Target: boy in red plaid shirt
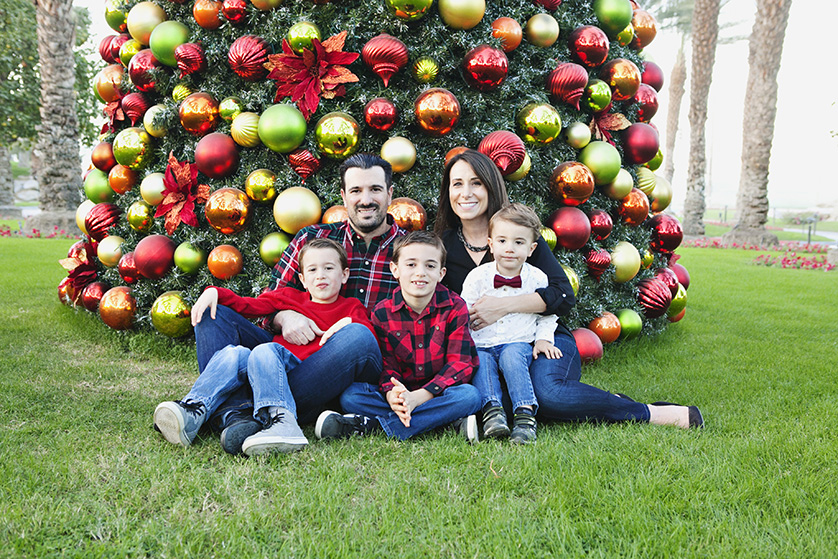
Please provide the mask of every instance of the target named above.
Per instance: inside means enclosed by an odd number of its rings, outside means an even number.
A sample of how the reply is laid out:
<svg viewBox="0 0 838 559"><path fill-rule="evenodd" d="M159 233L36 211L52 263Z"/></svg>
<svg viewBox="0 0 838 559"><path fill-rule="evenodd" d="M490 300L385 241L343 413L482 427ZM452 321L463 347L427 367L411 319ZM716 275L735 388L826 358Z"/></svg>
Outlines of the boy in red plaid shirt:
<svg viewBox="0 0 838 559"><path fill-rule="evenodd" d="M360 382L352 384L341 396L341 405L348 414L342 415L332 411L324 411L317 420L314 433L321 439L345 438L354 435L365 435L383 430L387 435L403 440L434 428L457 422L461 433L471 442L477 441L476 413L481 405L478 391L469 382L478 365L477 353L468 328L468 311L463 299L439 283L445 273L445 248L437 236L427 231L416 231L396 240L390 268L399 285L390 298L380 302L373 311L372 319L383 357L383 370L378 386Z"/></svg>

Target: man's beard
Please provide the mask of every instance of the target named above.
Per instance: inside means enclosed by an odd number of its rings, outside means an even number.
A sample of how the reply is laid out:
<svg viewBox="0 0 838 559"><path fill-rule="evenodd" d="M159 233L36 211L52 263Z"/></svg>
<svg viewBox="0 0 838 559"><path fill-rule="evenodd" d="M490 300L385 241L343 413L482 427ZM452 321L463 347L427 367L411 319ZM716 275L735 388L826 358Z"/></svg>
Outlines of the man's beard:
<svg viewBox="0 0 838 559"><path fill-rule="evenodd" d="M363 233L369 233L375 230L383 223L386 218L383 216L381 216L373 222L359 223L351 218L350 220L355 229ZM354 214L357 216L359 210L370 209L380 210L380 206L376 205L369 205L367 206L356 206Z"/></svg>

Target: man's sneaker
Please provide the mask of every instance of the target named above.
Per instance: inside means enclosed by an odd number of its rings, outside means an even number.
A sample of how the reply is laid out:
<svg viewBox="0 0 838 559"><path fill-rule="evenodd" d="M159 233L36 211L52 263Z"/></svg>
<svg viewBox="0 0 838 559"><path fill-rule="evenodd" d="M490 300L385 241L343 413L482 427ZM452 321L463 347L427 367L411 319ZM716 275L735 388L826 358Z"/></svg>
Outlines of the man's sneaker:
<svg viewBox="0 0 838 559"><path fill-rule="evenodd" d="M186 447L191 444L207 417L207 411L203 403L198 402L168 401L158 405L153 414L154 425L168 442Z"/></svg>
<svg viewBox="0 0 838 559"><path fill-rule="evenodd" d="M476 415L473 414L466 417L458 419L451 424L458 432L462 436L470 443L475 445L479 440L479 433Z"/></svg>
<svg viewBox="0 0 838 559"><path fill-rule="evenodd" d="M536 438L536 419L530 410L522 412L516 412L513 421L513 428L510 437L510 441L514 444L526 444L535 442Z"/></svg>
<svg viewBox="0 0 838 559"><path fill-rule="evenodd" d="M245 439L242 445L242 451L249 456L272 453L289 453L302 450L308 442L292 413L286 409L282 408L270 419L267 427Z"/></svg>
<svg viewBox="0 0 838 559"><path fill-rule="evenodd" d="M336 412L327 410L320 414L315 425L315 434L318 439L335 439L348 438L352 436L365 436L382 430L380 423L377 419L355 414L349 414L341 415Z"/></svg>
<svg viewBox="0 0 838 559"><path fill-rule="evenodd" d="M507 418L502 406L494 406L484 410L483 415L483 438L504 438L510 435L510 430L507 422Z"/></svg>
<svg viewBox="0 0 838 559"><path fill-rule="evenodd" d="M221 432L220 440L222 447L227 453L235 455L241 454L243 442L248 438L260 432L265 427L262 423L256 420L249 414L241 414L241 416L231 420L227 426Z"/></svg>

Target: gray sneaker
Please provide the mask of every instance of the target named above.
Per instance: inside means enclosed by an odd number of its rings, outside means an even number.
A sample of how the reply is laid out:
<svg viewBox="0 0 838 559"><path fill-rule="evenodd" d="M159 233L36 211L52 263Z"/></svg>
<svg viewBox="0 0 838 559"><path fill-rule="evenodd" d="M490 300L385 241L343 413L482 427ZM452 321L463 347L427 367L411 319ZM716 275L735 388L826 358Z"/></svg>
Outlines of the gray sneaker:
<svg viewBox="0 0 838 559"><path fill-rule="evenodd" d="M479 432L476 415L473 414L466 417L458 419L451 424L457 430L459 435L463 437L471 444L479 443Z"/></svg>
<svg viewBox="0 0 838 559"><path fill-rule="evenodd" d="M272 417L266 428L246 438L242 445L242 451L248 456L273 453L289 453L299 451L307 446L308 442L293 415L286 409L280 408L277 414Z"/></svg>
<svg viewBox="0 0 838 559"><path fill-rule="evenodd" d="M186 447L192 443L200 428L207 418L207 411L203 403L198 402L168 401L158 405L154 412L153 418L154 424L159 431L168 442Z"/></svg>

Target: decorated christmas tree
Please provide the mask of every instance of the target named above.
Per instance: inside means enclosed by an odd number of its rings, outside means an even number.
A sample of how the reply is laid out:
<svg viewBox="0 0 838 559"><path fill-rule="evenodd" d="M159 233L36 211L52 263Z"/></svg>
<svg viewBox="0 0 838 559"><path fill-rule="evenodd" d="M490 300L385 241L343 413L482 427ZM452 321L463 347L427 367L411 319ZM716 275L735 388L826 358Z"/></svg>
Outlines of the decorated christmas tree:
<svg viewBox="0 0 838 559"><path fill-rule="evenodd" d="M207 284L223 285L243 295L257 295L293 234L308 224L341 219L338 166L355 152L379 153L395 167L395 198L390 211L405 229L432 227L445 158L463 147L478 149L493 159L506 179L511 199L533 206L544 222L543 234L578 291L578 305L567 319L585 359L597 358L604 342L659 330L683 316L689 279L685 269L670 260L682 237L679 221L663 212L671 200L671 187L653 172L662 162L657 129L650 124L663 78L659 66L643 60L643 50L656 34L655 18L631 0L377 0L371 3L348 0L203 0L140 2L107 0L104 17L117 33L102 40L98 48L105 65L92 84L104 104L101 143L95 147L76 219L88 238L74 245L63 264L71 272L58 288L62 300L96 311L114 329L150 323L168 337L189 335L188 308Z"/></svg>

